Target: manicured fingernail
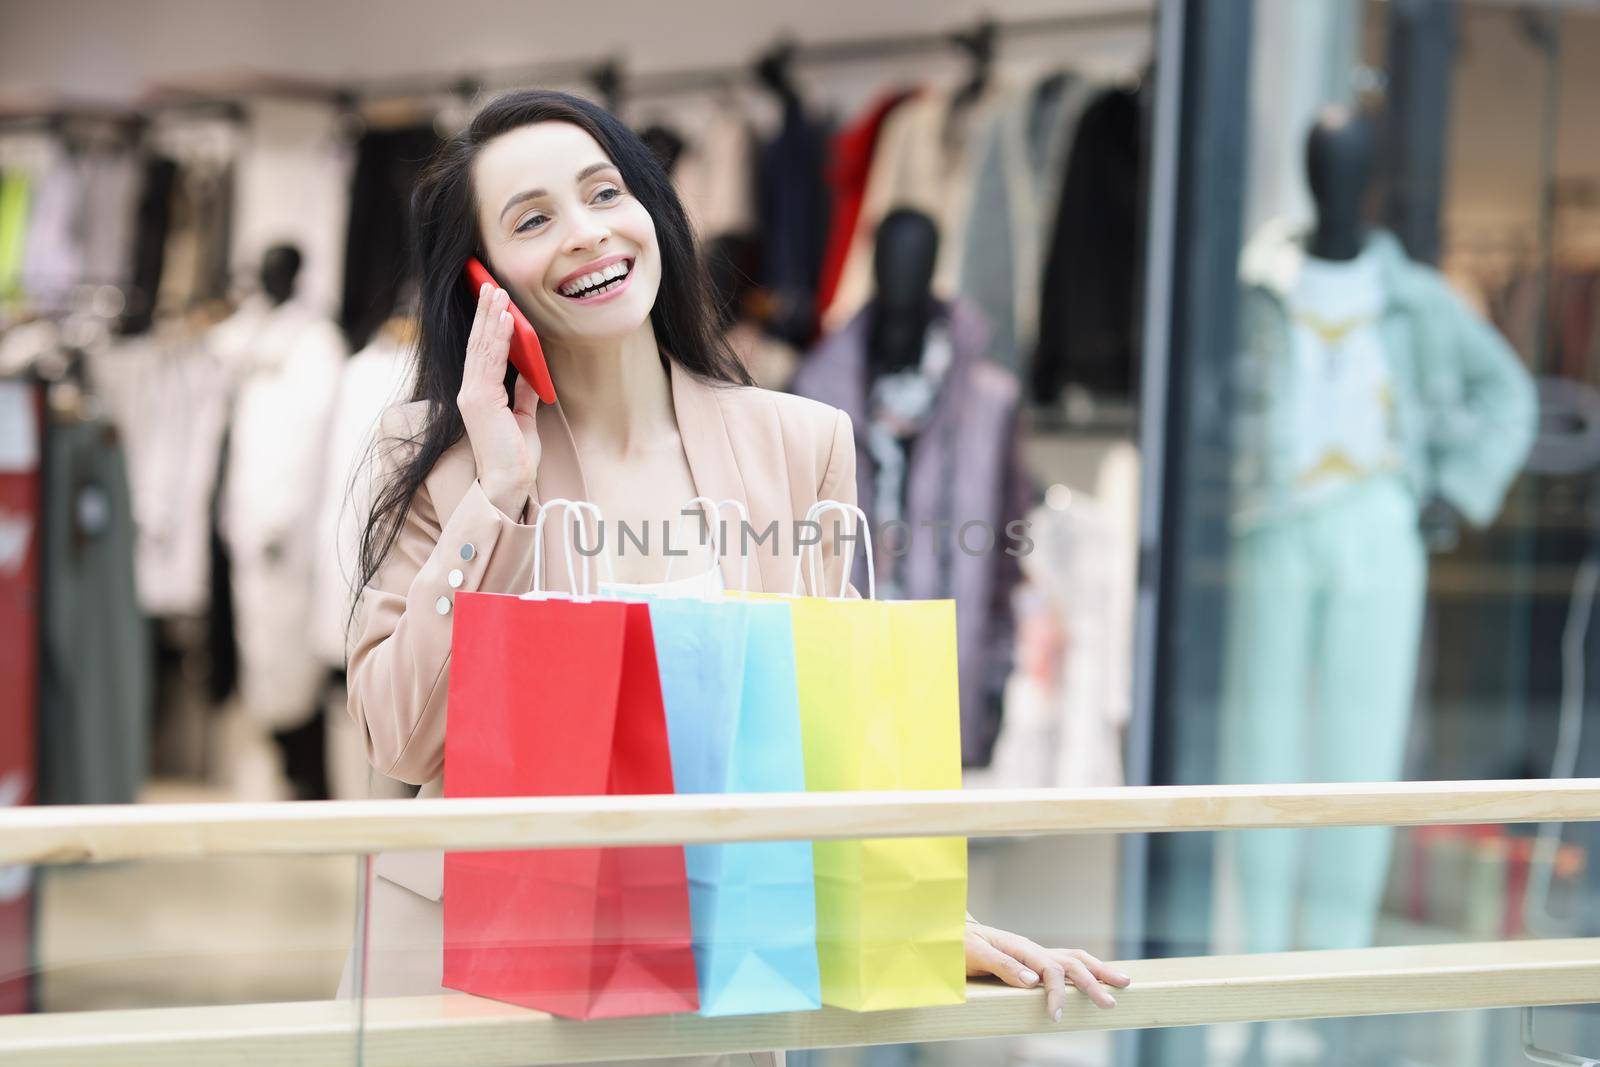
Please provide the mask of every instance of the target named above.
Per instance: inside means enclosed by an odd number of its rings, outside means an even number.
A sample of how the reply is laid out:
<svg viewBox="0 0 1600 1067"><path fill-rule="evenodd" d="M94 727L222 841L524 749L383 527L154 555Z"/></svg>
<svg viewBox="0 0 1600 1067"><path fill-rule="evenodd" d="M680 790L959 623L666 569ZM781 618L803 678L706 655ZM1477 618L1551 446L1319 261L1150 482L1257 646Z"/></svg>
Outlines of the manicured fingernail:
<svg viewBox="0 0 1600 1067"><path fill-rule="evenodd" d="M1053 1021L1059 1023L1062 1017L1062 1008L1057 1008L1053 1014Z"/></svg>
<svg viewBox="0 0 1600 1067"><path fill-rule="evenodd" d="M1038 983L1039 979L1038 974L1025 968L1022 972L1023 979L1030 985Z"/></svg>
<svg viewBox="0 0 1600 1067"><path fill-rule="evenodd" d="M1112 1008L1116 1006L1116 1002L1115 998L1107 994L1106 998L1106 1002L1102 1007L1108 1008Z"/></svg>
<svg viewBox="0 0 1600 1067"><path fill-rule="evenodd" d="M1131 977L1117 971L1116 976L1118 980L1126 985L1131 983Z"/></svg>

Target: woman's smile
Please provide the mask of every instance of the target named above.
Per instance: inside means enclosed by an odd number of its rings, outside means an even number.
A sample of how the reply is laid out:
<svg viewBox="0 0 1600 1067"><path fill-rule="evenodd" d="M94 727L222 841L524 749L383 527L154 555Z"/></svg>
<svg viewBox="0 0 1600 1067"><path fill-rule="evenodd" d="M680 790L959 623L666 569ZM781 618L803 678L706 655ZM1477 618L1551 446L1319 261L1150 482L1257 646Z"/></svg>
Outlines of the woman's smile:
<svg viewBox="0 0 1600 1067"><path fill-rule="evenodd" d="M559 295L576 304L592 304L601 303L611 299L627 289L632 279L634 261L632 257L614 256L599 261L567 277L555 288Z"/></svg>

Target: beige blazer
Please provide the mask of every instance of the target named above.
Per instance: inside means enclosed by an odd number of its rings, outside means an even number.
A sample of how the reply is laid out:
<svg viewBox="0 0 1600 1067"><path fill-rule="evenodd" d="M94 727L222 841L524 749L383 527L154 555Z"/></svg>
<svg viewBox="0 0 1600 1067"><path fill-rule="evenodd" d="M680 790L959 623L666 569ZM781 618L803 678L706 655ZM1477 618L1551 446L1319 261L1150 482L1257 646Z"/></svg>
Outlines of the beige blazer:
<svg viewBox="0 0 1600 1067"><path fill-rule="evenodd" d="M441 456L416 494L395 543L371 583L362 592L348 653L349 711L362 732L371 766L386 776L422 786L418 796L441 796L453 600L457 592L474 590L521 594L531 586L534 546L532 521L514 521L494 507L477 483L470 444L464 437ZM718 501L729 497L745 502L758 534L777 523L777 537L751 549L750 586L759 591L789 591L795 570L796 523L818 499L856 500L854 436L848 415L814 400L754 388L708 383L673 364L668 371L677 424L697 492ZM368 909L367 996L427 995L442 991L442 853L391 853L375 857ZM533 502L518 520L531 520L541 499L588 499L582 468L560 401L540 406L536 420L542 450ZM390 408L380 425L380 479L404 456L403 443L420 425L423 403ZM542 570L545 589L568 589L559 523L546 522ZM823 537L824 573L837 589L841 564L833 537ZM726 588L738 588L741 562L732 550L720 561ZM348 960L339 995L352 993L352 964ZM744 1056L683 1063L743 1064ZM778 1059L762 1053L750 1062L770 1065Z"/></svg>

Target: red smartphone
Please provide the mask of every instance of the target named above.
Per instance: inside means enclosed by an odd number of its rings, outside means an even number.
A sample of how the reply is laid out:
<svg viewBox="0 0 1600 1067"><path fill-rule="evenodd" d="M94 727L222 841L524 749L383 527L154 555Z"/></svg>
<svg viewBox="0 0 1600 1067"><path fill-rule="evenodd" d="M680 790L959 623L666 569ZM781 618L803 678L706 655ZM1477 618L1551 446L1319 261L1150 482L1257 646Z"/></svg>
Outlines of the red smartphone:
<svg viewBox="0 0 1600 1067"><path fill-rule="evenodd" d="M526 379L544 404L555 403L556 395L539 339L531 324L514 301L508 302L508 309L513 318L513 333L509 345L508 358L517 371ZM472 295L476 298L483 284L488 283L500 287L477 257L469 257L466 264L466 276Z"/></svg>

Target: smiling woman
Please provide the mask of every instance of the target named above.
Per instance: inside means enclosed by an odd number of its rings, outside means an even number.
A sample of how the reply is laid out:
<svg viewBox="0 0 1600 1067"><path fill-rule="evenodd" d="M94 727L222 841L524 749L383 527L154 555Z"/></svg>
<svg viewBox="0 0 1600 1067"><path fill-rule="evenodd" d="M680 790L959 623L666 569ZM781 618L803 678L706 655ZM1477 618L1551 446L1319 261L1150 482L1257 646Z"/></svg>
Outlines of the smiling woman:
<svg viewBox="0 0 1600 1067"><path fill-rule="evenodd" d="M495 194L502 186L526 179L531 169L557 171L564 163L590 160L563 180L511 194L491 220L480 220L485 250L497 268L494 273L516 289L521 278L530 284L523 295L543 326L542 334L558 341L632 334L646 317L660 286L661 267L653 218L588 131L564 123L539 123L508 133L486 147L473 168L483 211L494 211ZM544 307L548 304L610 305L604 316L572 321L566 307ZM628 300L611 299L625 291L633 293ZM608 244L611 254L592 255Z"/></svg>
<svg viewBox="0 0 1600 1067"><path fill-rule="evenodd" d="M717 383L744 385L751 380L715 330L688 220L669 181L639 139L622 122L587 100L561 93L527 90L492 100L463 132L442 146L421 177L414 198L419 275L423 280L416 403L390 419L406 448L380 441L392 469L372 508L363 543L358 590L374 580L426 478L449 448L467 440L476 482L504 516L517 520L532 497L546 435L539 432L535 398L497 352L507 303L514 301L538 332L559 393L560 436L575 435L585 444L583 473L606 481L606 461L660 464L662 501L641 501L655 517L675 514L692 485L676 430L665 368L681 367L691 389ZM472 300L458 279L469 256L479 258L504 288ZM561 292L621 266L627 270L606 292ZM584 495L605 507L608 518L624 518L608 501Z"/></svg>
<svg viewBox="0 0 1600 1067"><path fill-rule="evenodd" d="M848 415L813 400L757 389L716 332L700 261L683 206L641 140L601 107L567 94L528 90L494 100L429 163L414 198L422 309L416 395L385 415L376 445L378 493L367 521L348 649L349 706L376 771L441 793L454 595L461 591L526 592L536 579L550 590L570 590L562 559L560 523L545 527L542 573L534 575L536 528L528 522L540 501L564 499L596 502L607 521L642 529L674 520L691 497L740 501L755 529L779 531L770 552L755 552L747 570L729 556L712 562L724 587L788 592L798 547L796 527L818 500L856 501L855 435ZM369 995L424 995L441 990L443 877L440 853L379 856L368 911L364 990ZM965 931L968 973L995 973L1014 985L1044 987L1047 1011L1059 1012L1069 981L1104 1007L1113 1003L1102 983L1127 982L1081 951L1055 950L974 922ZM512 301L539 333L558 399L545 405L508 365ZM649 585L665 579L668 560L663 550L616 556L611 571L618 582ZM837 530L824 532L822 582L843 581ZM497 281L472 294L460 281L468 257L477 257ZM353 992L356 955L353 951L341 990Z"/></svg>

